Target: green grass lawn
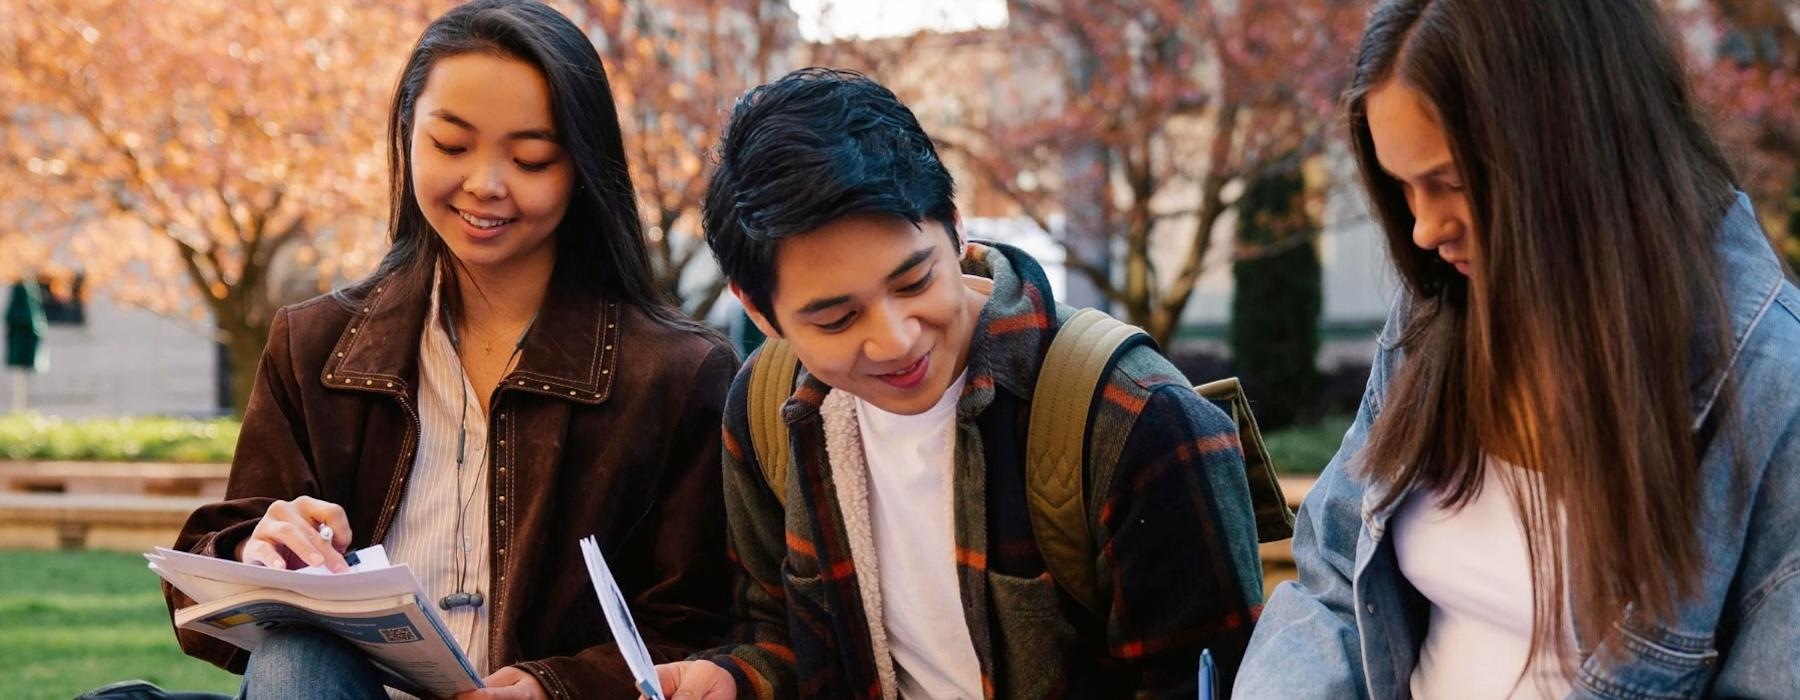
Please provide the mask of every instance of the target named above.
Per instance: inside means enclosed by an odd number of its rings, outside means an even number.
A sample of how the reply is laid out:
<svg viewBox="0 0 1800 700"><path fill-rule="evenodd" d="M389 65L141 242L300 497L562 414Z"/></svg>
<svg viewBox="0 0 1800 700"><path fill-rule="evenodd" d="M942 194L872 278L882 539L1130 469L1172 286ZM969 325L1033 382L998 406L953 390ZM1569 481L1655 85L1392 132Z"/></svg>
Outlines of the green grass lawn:
<svg viewBox="0 0 1800 700"><path fill-rule="evenodd" d="M0 699L69 699L86 690L119 680L144 679L166 688L236 693L238 677L186 656L176 646L155 574L147 569L142 555L89 551L67 552L0 551L0 657L8 671L0 674Z"/></svg>
<svg viewBox="0 0 1800 700"><path fill-rule="evenodd" d="M1336 453L1352 420L1350 416L1331 416L1317 424L1292 427L1264 434L1265 445L1276 468L1281 474L1319 474Z"/></svg>

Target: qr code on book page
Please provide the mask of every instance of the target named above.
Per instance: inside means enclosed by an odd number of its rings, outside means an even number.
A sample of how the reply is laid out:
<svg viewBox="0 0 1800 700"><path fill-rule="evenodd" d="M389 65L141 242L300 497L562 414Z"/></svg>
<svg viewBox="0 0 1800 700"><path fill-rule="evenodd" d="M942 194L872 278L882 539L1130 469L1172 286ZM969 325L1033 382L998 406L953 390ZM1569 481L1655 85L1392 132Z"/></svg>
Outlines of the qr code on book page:
<svg viewBox="0 0 1800 700"><path fill-rule="evenodd" d="M385 642L390 643L403 643L420 641L413 627L407 627L382 628L379 631Z"/></svg>

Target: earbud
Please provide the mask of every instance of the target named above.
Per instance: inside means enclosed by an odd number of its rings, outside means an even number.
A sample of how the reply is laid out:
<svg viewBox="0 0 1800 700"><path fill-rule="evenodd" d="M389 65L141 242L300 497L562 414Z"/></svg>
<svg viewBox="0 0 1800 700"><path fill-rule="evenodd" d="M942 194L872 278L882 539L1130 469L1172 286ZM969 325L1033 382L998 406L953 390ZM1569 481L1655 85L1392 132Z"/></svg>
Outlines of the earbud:
<svg viewBox="0 0 1800 700"><path fill-rule="evenodd" d="M459 591L448 595L440 600L440 608L447 611L459 607L479 608L484 604L484 597L480 592L471 593Z"/></svg>

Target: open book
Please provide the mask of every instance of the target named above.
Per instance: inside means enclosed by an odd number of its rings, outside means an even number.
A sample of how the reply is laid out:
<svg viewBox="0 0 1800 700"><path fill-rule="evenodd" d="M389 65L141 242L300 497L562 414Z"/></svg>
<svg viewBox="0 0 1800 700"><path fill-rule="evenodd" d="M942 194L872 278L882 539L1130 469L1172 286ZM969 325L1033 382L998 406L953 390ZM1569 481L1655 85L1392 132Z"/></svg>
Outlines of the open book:
<svg viewBox="0 0 1800 700"><path fill-rule="evenodd" d="M332 574L316 567L293 572L160 548L146 555L151 569L197 603L175 612L175 626L205 634L254 652L271 630L293 625L312 626L337 635L363 650L389 686L415 695L445 697L482 687L480 677L433 608L407 565L389 566L380 545L356 552L360 562L345 574Z"/></svg>

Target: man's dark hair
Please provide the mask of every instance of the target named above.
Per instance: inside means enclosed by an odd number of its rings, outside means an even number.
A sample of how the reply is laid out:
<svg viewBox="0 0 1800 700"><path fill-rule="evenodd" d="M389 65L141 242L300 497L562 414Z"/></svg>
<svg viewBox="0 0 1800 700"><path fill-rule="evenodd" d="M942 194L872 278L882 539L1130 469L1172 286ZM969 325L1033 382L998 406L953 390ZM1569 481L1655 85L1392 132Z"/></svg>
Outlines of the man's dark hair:
<svg viewBox="0 0 1800 700"><path fill-rule="evenodd" d="M920 225L931 219L942 223L954 241L953 180L913 113L891 91L858 72L806 67L748 92L737 102L719 147L718 162L703 203L704 236L724 274L744 292L752 306L775 324L771 303L775 282L775 251L782 238L815 230L842 217L861 214L892 215Z"/></svg>

